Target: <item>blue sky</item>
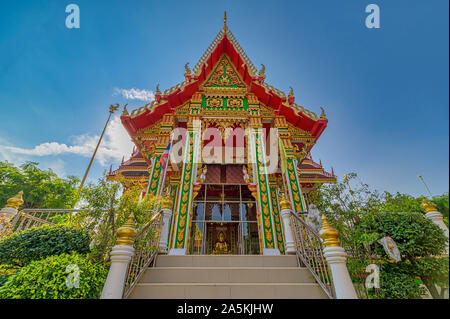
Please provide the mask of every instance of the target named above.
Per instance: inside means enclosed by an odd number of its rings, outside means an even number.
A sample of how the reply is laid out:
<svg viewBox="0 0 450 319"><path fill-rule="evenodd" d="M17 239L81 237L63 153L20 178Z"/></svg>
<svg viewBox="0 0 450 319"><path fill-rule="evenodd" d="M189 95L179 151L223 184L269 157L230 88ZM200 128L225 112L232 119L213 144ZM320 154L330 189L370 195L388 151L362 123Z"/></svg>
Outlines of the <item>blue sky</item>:
<svg viewBox="0 0 450 319"><path fill-rule="evenodd" d="M25 1L1 0L0 5L0 96L1 120L0 131L0 160L7 159L15 163L31 160L39 162L43 168L51 167L60 174L81 176L88 164L91 151L106 119L108 106L115 103L130 105L129 109L145 105L145 101L125 97L120 90L138 89L150 94L159 82L162 91L182 81L186 61L194 65L222 27L224 10L228 11L228 25L255 66L265 63L267 82L287 92L292 85L298 103L320 114L320 105L325 108L330 123L311 153L313 157L340 176L348 172L357 172L361 180L380 190L397 191L416 195L425 194L425 189L416 176L421 173L434 195L447 192L449 187L449 83L448 0L419 1L225 1L61 1ZM90 181L96 179L112 164L116 165L129 150L128 140L116 117L107 133L105 141L89 176ZM365 7L372 2L380 6L381 13L381 29L365 28ZM81 29L67 29L65 7L71 3L78 4L81 16Z"/></svg>

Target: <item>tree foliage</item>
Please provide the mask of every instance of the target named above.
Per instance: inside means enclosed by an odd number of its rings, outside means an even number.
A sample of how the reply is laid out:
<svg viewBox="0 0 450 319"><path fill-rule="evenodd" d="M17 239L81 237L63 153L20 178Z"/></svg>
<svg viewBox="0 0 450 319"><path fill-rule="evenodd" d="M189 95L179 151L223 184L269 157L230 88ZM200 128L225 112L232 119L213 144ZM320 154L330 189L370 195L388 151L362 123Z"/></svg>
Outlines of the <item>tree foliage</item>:
<svg viewBox="0 0 450 319"><path fill-rule="evenodd" d="M0 161L0 207L4 207L8 199L12 197L22 190L23 194L24 203L20 208L72 208L76 200L76 187L79 182L77 177L71 176L64 178L59 178L51 169L45 170L38 169L38 163L32 162L28 162L18 167L8 162L4 162Z"/></svg>
<svg viewBox="0 0 450 319"><path fill-rule="evenodd" d="M349 270L354 281L363 284L365 275L365 267L370 264L377 264L380 269L380 289L369 291L369 297L378 298L419 298L423 293L423 289L420 284L424 283L435 298L440 297L436 289L436 284L448 290L448 258L440 258L445 247L447 240L442 230L430 220L425 218L423 209L420 205L422 200L406 194L385 192L381 194L370 189L368 185L361 182L355 173L347 174L348 182L344 180L334 184L323 186L310 197L312 201L328 218L330 222L340 233L341 245L350 252L349 263ZM394 240L402 255L402 262L394 263L377 240L387 236ZM448 206L448 195L433 198L433 202L439 202L442 207Z"/></svg>
<svg viewBox="0 0 450 319"><path fill-rule="evenodd" d="M116 230L125 223L133 212L134 219L137 229L141 229L156 213L160 198L152 196L141 196L145 190L142 184L133 184L123 192L122 185L118 181L112 182L103 177L96 184L90 183L84 187L80 194L80 200L79 204L82 211L73 217L70 225L88 231L92 238L91 245L91 256L96 260L106 260L110 251L116 240Z"/></svg>
<svg viewBox="0 0 450 319"><path fill-rule="evenodd" d="M86 232L81 230L61 225L51 226L45 225L37 228L32 228L21 232L15 233L4 239L0 240L0 264L6 264L18 266L23 266L34 260L38 260L49 256L72 252L72 251L84 254L89 252L89 247L90 239Z"/></svg>
<svg viewBox="0 0 450 319"><path fill-rule="evenodd" d="M70 254L63 254L51 256L41 260L34 261L22 268L19 272L14 275L9 277L7 281L0 289L0 299L93 299L99 298L108 272L104 264L95 262L83 255L74 253Z"/></svg>

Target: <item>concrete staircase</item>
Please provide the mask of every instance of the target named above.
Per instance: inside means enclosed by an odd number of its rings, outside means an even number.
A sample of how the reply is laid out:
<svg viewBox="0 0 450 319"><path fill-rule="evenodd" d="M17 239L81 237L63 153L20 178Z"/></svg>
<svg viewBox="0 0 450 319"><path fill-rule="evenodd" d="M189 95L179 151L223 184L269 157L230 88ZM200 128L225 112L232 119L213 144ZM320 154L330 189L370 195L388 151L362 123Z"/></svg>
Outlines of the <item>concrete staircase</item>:
<svg viewBox="0 0 450 319"><path fill-rule="evenodd" d="M260 299L320 299L328 298L306 268L298 268L297 256L269 256L247 255L202 255L198 256L190 255L185 256L159 255L156 260L155 266L147 269L129 297L131 299Z"/></svg>

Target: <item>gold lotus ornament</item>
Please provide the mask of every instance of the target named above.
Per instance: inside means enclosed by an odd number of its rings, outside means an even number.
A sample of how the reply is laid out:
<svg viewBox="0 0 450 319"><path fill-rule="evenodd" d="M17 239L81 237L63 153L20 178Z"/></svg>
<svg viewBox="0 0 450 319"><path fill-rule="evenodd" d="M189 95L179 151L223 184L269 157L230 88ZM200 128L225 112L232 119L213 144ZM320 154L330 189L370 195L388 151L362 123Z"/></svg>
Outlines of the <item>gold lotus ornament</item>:
<svg viewBox="0 0 450 319"><path fill-rule="evenodd" d="M132 246L133 244L134 239L137 233L134 220L134 215L132 214L131 213L126 223L121 227L117 230L117 236L116 245L127 245Z"/></svg>
<svg viewBox="0 0 450 319"><path fill-rule="evenodd" d="M17 210L23 203L23 191L21 191L13 197L7 200L7 204L6 207L15 209Z"/></svg>
<svg viewBox="0 0 450 319"><path fill-rule="evenodd" d="M422 200L421 207L424 208L424 209L426 213L433 212L437 212L436 205L427 199L426 197L422 196Z"/></svg>

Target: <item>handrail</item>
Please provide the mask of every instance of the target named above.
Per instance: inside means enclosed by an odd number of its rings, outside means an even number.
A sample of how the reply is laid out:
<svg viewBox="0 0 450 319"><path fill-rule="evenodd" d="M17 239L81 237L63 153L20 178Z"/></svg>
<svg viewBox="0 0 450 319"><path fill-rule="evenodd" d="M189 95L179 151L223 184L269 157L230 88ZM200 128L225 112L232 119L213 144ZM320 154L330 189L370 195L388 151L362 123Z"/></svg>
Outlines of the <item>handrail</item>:
<svg viewBox="0 0 450 319"><path fill-rule="evenodd" d="M11 225L14 232L22 231L34 227L38 227L44 225L54 225L53 219L57 216L65 216L69 215L69 219L73 213L79 212L83 210L77 209L23 209L15 214L11 220Z"/></svg>
<svg viewBox="0 0 450 319"><path fill-rule="evenodd" d="M331 278L326 260L323 254L323 245L322 240L317 232L303 220L295 214L291 212L291 224L293 225L293 229L297 251L297 256L301 262L311 273L317 282L330 299L334 299Z"/></svg>
<svg viewBox="0 0 450 319"><path fill-rule="evenodd" d="M159 212L153 216L150 221L143 226L141 230L139 230L135 238L134 244L135 252L128 266L123 296L124 300L129 296L147 268L154 262L158 253L158 247L160 234L161 218L161 212Z"/></svg>

